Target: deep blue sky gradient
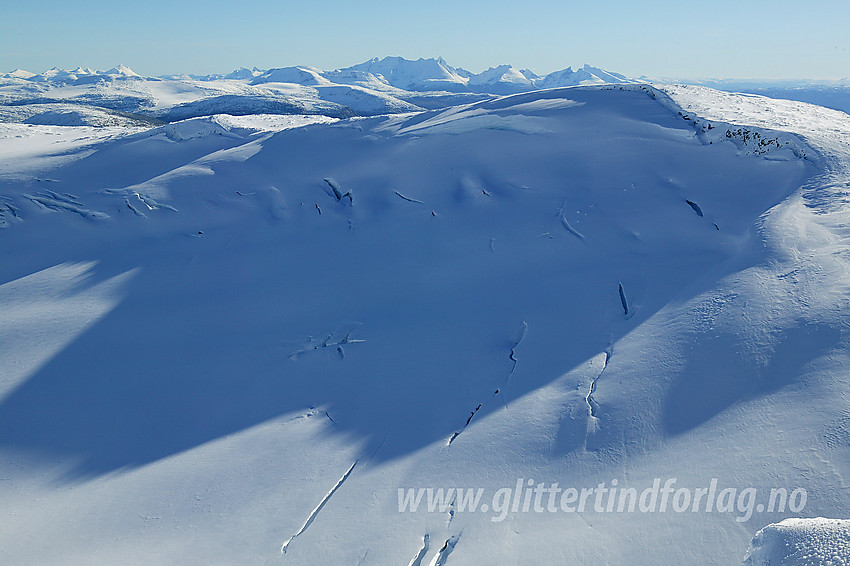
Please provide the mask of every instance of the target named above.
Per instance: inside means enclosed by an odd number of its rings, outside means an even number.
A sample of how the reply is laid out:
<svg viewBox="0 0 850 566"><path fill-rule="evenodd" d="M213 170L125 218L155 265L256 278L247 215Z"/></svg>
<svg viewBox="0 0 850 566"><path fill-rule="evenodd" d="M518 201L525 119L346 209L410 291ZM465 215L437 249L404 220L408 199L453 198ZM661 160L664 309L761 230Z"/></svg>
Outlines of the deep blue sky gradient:
<svg viewBox="0 0 850 566"><path fill-rule="evenodd" d="M103 1L3 0L0 10L0 73L20 67L37 73L54 66L108 68L122 62L143 75L228 72L242 66L266 68L305 64L325 69L345 67L376 56L398 55L410 58L443 56L450 64L476 72L506 62L541 74L586 63L634 76L689 78L792 78L835 79L850 76L850 0L812 0L802 3L785 0L642 1L548 2L542 0L471 2L437 0L406 2L383 0L296 2L263 0L190 2L155 0L133 3Z"/></svg>

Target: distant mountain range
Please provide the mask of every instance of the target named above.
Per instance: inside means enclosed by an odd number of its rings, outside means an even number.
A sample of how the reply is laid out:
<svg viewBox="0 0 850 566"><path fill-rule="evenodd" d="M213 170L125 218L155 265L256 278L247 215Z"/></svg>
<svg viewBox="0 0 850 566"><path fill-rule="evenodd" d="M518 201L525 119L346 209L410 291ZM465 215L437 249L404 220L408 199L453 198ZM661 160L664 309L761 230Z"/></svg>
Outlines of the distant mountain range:
<svg viewBox="0 0 850 566"><path fill-rule="evenodd" d="M0 76L9 79L19 79L34 82L42 82L65 83L84 84L93 81L90 79L101 80L106 80L120 78L141 78L140 76L124 65L119 65L106 71L99 71L81 67L71 70L67 70L54 67L40 74L18 69Z"/></svg>
<svg viewBox="0 0 850 566"><path fill-rule="evenodd" d="M664 82L643 77L636 79L588 65L575 70L571 67L540 76L529 70L506 65L495 66L477 74L449 64L441 58L410 60L399 57L373 58L351 67L327 71L308 66L293 66L269 69L241 68L227 74L144 77L122 64L103 72L81 67L71 70L54 68L38 74L18 69L0 76L0 122L19 122L49 125L133 125L146 126L217 114L243 115L256 114L295 114L322 115L335 118L416 112L476 102L494 97L542 89L615 83ZM725 90L749 92L806 101L850 112L850 89L845 84L795 83L802 87L776 82L777 88L755 81L703 81L706 85Z"/></svg>
<svg viewBox="0 0 850 566"><path fill-rule="evenodd" d="M577 70L569 68L543 76L505 64L477 74L450 65L441 58L410 60L399 57L384 57L341 69L325 71L309 66L296 66L270 69L242 68L227 74L143 77L122 64L104 72L81 67L71 70L54 68L38 74L18 69L0 76L0 121L63 125L146 125L214 114L317 114L338 118L421 111L480 101L491 97L545 88L610 83L637 82L622 75L587 65Z"/></svg>
<svg viewBox="0 0 850 566"><path fill-rule="evenodd" d="M494 88L499 91L521 92L535 89L594 84L632 82L637 82L623 75L587 65L578 70L567 68L540 77L528 69L519 70L510 65L499 65L477 74L449 65L443 58L410 60L399 57L386 57L382 59L375 58L350 67L325 72L310 66L295 66L263 70L256 68L241 68L227 74L197 75L188 74L144 78L122 64L104 72L80 67L73 70L54 68L39 74L19 69L0 76L5 79L18 79L31 82L46 82L77 85L119 79L135 79L194 80L208 82L224 80L249 81L253 84L272 83L290 83L312 86L335 84L357 85L369 88L393 87L408 91L491 92Z"/></svg>

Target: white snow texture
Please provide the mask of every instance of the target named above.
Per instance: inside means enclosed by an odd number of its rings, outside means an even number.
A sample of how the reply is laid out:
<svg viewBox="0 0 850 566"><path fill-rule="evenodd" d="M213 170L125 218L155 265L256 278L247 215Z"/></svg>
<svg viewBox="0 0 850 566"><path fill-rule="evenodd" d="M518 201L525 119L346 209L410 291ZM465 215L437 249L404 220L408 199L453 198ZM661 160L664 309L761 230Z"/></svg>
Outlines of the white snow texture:
<svg viewBox="0 0 850 566"><path fill-rule="evenodd" d="M0 112L17 120L0 126L0 563L18 566L148 564L436 565L531 564L754 566L848 564L850 440L850 115L809 104L695 87L641 84L591 67L544 77L505 66L475 76L439 60L408 61L389 58L326 73L307 67L268 70L244 69L225 77L146 79L125 68L8 74L0 93L29 103L4 105ZM772 488L806 489L805 509L741 512L720 509L655 512L596 510L592 498L584 511L515 509L496 522L492 512L465 512L457 498L436 511L398 512L399 488L481 488L488 506L497 491L529 480L579 489L617 480L619 488L645 488L673 478L676 488L756 488L761 503Z"/></svg>

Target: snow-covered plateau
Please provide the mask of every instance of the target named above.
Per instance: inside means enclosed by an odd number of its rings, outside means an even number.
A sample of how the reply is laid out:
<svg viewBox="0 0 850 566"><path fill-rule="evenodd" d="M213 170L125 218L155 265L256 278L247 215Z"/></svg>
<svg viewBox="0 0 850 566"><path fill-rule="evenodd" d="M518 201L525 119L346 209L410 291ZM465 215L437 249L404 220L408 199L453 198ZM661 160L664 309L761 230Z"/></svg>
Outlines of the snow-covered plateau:
<svg viewBox="0 0 850 566"><path fill-rule="evenodd" d="M60 87L55 77L8 76L0 94L30 92L28 102L4 104L2 114L37 104L60 115L106 88L100 126L78 116L62 126L38 113L0 124L0 563L13 565L371 565L444 566L520 564L767 566L847 564L850 496L850 115L810 104L685 86L619 83L567 85L508 67L475 75L431 59L425 75L395 61L376 60L330 74L309 68L239 72L236 76L148 80L116 67L106 79L80 69ZM259 95L241 111L194 115L192 107L271 88L301 111L277 112Z"/></svg>

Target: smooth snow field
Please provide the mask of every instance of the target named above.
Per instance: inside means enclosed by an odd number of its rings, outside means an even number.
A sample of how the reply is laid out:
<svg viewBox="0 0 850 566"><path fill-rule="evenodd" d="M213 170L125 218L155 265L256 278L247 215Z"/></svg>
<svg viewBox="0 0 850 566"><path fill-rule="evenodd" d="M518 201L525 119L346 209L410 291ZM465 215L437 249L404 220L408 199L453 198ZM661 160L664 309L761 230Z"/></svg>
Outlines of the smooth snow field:
<svg viewBox="0 0 850 566"><path fill-rule="evenodd" d="M697 87L616 84L531 91L438 110L343 119L323 116L207 116L150 128L0 124L0 564L18 565L466 565L551 564L690 566L828 564L829 562L788 562L780 550L750 548L757 531L791 517L850 519L850 115L800 102L733 94ZM758 490L749 508L617 510L615 500L568 510L544 492L541 504L497 510L496 492L540 484L562 488L633 487L640 493L658 479L674 488ZM478 488L487 508L470 511L453 495L439 509L400 510L400 490ZM759 505L773 488L805 491L804 506L770 512ZM846 554L847 521L831 524ZM787 532L774 525L753 546Z"/></svg>

